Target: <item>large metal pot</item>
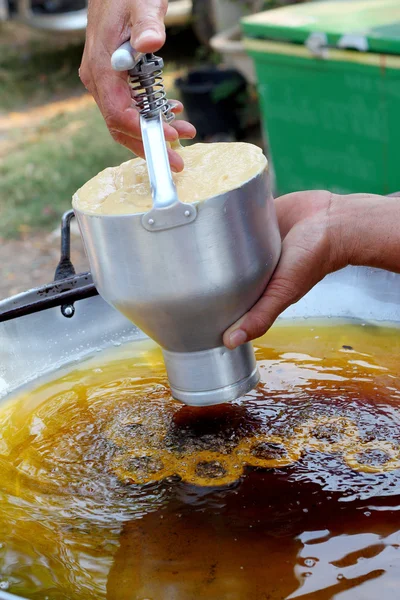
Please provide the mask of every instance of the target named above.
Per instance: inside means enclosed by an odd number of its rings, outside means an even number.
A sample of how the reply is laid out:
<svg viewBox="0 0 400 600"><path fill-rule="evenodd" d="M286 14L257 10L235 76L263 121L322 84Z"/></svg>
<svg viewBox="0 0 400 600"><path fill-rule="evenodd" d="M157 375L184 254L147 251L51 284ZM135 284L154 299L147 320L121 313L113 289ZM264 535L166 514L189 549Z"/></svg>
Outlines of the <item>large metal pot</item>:
<svg viewBox="0 0 400 600"><path fill-rule="evenodd" d="M147 336L98 296L76 302L74 318L66 319L57 307L0 323L0 397L5 399L23 385L43 376L47 376L59 368L71 365L113 345L142 339ZM281 319L306 318L327 318L336 317L360 320L364 322L389 322L400 323L400 275L381 270L361 267L348 267L327 277L301 300L285 311ZM0 302L0 315L16 300L10 299ZM30 297L36 294L34 290L20 296Z"/></svg>
<svg viewBox="0 0 400 600"><path fill-rule="evenodd" d="M57 307L0 323L0 393L3 403L24 384L34 382L39 376L49 376L60 367L66 369L100 351L122 343L143 339L145 336L119 313L103 301L99 295L75 303L76 313L71 319L66 319ZM327 277L299 302L284 313L283 319L340 317L366 322L383 322L400 323L400 275L376 269L350 267ZM0 302L0 314L13 305L34 296L36 291L30 291L16 299ZM14 600L18 597L0 590L0 600Z"/></svg>

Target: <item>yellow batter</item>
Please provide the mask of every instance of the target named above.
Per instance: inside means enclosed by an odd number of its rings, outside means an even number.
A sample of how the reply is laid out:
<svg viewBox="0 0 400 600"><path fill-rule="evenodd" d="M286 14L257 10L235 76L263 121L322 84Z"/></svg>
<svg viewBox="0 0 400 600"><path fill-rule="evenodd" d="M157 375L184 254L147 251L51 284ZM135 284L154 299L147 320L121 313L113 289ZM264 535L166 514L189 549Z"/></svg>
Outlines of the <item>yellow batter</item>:
<svg viewBox="0 0 400 600"><path fill-rule="evenodd" d="M179 151L185 163L185 168L181 173L173 174L179 198L182 202L191 202L200 201L236 188L266 169L267 161L260 148L252 144L238 142L233 143L195 144ZM116 167L107 168L89 181L74 194L73 201L74 208L89 213L109 215L130 214L145 212L151 208L152 202L149 180L145 161L140 158L135 158Z"/></svg>

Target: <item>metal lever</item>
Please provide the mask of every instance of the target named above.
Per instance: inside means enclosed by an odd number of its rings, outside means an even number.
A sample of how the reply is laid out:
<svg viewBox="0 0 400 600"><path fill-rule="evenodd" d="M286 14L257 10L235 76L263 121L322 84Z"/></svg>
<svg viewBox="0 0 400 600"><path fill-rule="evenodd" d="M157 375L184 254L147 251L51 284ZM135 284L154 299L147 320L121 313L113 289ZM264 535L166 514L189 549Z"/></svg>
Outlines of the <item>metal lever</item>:
<svg viewBox="0 0 400 600"><path fill-rule="evenodd" d="M192 205L183 203L179 201L170 168L164 135L161 111L156 117L148 118L141 116L140 121L145 154L153 201L153 208L142 217L142 226L149 231L156 231L168 229L192 222L197 216L196 208Z"/></svg>
<svg viewBox="0 0 400 600"><path fill-rule="evenodd" d="M131 45L129 41L127 41L118 48L113 54L111 58L111 63L113 70L118 71L129 71L134 68L144 55L144 54L136 51Z"/></svg>
<svg viewBox="0 0 400 600"><path fill-rule="evenodd" d="M163 115L166 119L171 112L166 97L161 75L162 60L150 54L144 55L136 52L127 41L112 54L111 63L113 68L119 71L128 70L130 84L134 94L133 99L137 98L137 104L140 114L140 123L145 154L153 201L153 208L142 216L142 226L149 231L155 231L166 230L193 222L198 214L195 205L183 203L178 198L169 163L166 143L163 128Z"/></svg>

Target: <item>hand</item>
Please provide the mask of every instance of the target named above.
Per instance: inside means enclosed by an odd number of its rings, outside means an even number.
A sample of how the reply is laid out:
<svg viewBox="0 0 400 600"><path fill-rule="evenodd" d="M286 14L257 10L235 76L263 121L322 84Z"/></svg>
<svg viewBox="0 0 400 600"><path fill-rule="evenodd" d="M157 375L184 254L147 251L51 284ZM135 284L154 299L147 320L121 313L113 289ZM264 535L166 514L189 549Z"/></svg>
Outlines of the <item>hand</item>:
<svg viewBox="0 0 400 600"><path fill-rule="evenodd" d="M133 47L140 52L157 52L165 42L164 18L168 4L167 0L90 0L89 5L85 48L79 73L83 83L93 96L101 111L112 137L138 155L144 157L138 111L132 106L131 91L127 81L127 73L115 72L111 67L111 55L122 43L130 39ZM181 138L192 139L196 133L195 128L185 121L179 120L170 125L164 124L165 138L169 143ZM177 172L183 170L183 162L180 154L168 149L172 169ZM177 114L182 113L183 107L180 102L174 102L173 111Z"/></svg>
<svg viewBox="0 0 400 600"><path fill-rule="evenodd" d="M286 308L300 299L328 274L350 264L370 266L400 272L400 237L398 226L400 219L400 198L361 194L339 196L323 191L311 191L290 194L275 201L282 241L282 251L279 263L262 297L251 310L224 333L224 344L231 349L263 335Z"/></svg>

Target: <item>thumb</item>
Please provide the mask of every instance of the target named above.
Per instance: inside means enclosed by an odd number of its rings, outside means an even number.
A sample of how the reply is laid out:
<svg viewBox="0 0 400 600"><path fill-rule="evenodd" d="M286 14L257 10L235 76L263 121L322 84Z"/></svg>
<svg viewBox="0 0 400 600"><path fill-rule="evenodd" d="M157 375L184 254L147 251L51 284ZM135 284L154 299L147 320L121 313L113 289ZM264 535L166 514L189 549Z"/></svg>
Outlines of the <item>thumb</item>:
<svg viewBox="0 0 400 600"><path fill-rule="evenodd" d="M167 10L168 4L167 0L131 0L132 4L131 17L131 44L138 52L149 53L155 52L161 48L165 42L165 31L164 18Z"/></svg>

